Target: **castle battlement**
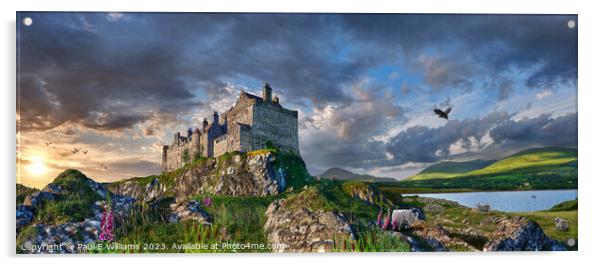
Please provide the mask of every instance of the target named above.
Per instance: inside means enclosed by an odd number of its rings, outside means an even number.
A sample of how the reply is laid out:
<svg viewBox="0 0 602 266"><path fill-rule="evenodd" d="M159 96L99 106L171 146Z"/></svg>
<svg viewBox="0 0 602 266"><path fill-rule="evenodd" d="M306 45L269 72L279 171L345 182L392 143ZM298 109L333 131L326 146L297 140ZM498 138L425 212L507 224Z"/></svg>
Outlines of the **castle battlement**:
<svg viewBox="0 0 602 266"><path fill-rule="evenodd" d="M242 91L235 105L223 114L221 122L219 112L214 112L211 123L205 119L200 126L193 130L191 128L183 135L179 132L175 132L172 144L163 146L162 159L162 171L172 171L199 157L216 157L228 152L238 151L245 152L266 148L268 142L282 150L299 154L298 141L298 112L281 107L279 99L276 95L272 95L272 88L266 83L261 97Z"/></svg>

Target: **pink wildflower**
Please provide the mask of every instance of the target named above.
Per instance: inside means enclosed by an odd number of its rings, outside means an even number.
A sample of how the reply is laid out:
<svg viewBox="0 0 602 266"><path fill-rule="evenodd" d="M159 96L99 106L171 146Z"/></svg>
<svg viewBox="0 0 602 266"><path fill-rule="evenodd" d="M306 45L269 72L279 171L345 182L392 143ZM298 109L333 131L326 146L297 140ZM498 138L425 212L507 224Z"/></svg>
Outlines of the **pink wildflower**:
<svg viewBox="0 0 602 266"><path fill-rule="evenodd" d="M203 205L207 207L208 207L212 205L212 201L210 197L206 197L203 201Z"/></svg>
<svg viewBox="0 0 602 266"><path fill-rule="evenodd" d="M382 208L381 208L377 217L377 226L382 226Z"/></svg>
<svg viewBox="0 0 602 266"><path fill-rule="evenodd" d="M382 230L387 230L389 229L391 224L390 214L388 211L383 225L382 228L381 226Z"/></svg>
<svg viewBox="0 0 602 266"><path fill-rule="evenodd" d="M101 222L100 226L101 232L99 236L99 239L103 241L113 241L114 236L112 231L113 225L113 215L111 205L111 201L110 197L107 192L107 203L101 218Z"/></svg>

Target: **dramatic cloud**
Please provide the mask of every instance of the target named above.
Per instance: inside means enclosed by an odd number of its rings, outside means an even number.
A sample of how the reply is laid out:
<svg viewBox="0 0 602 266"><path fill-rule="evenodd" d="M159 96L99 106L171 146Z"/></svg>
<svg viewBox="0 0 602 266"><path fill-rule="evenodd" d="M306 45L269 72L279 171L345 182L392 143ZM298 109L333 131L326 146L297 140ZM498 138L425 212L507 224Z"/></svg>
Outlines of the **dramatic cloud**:
<svg viewBox="0 0 602 266"><path fill-rule="evenodd" d="M233 104L240 90L258 93L264 82L269 82L285 107L300 111L300 149L313 173L337 166L364 172L392 174L396 171L412 171L438 160L473 154L500 153L534 145L572 145L577 130L568 126L576 117L577 28L567 28L567 20L578 21L575 15L472 15L328 14L78 13L20 12L17 18L32 17L33 26L18 26L18 128L23 140L23 160L38 153L50 155L57 170L66 166L81 167L104 179L120 178L132 174L156 173L161 145L170 141L174 132L196 126L215 110L223 112ZM432 107L441 105L454 105L453 117L446 123L433 116ZM103 156L94 158L68 154L75 144ZM531 119L517 120L510 115L522 111L526 105ZM56 149L46 150L45 142L55 142ZM118 164L117 158L127 158L129 164ZM100 164L113 164L109 170L99 168Z"/></svg>

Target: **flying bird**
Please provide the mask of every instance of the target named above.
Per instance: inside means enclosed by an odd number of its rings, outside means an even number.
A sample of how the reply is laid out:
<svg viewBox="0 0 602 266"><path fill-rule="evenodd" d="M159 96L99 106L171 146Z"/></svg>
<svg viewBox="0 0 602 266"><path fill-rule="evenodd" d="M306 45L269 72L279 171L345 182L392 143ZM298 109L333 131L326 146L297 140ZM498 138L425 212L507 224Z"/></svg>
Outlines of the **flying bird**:
<svg viewBox="0 0 602 266"><path fill-rule="evenodd" d="M78 153L81 149L79 148L73 148L73 150L71 152L74 154Z"/></svg>
<svg viewBox="0 0 602 266"><path fill-rule="evenodd" d="M451 112L452 108L450 107L451 108L447 108L447 110L443 111L442 110L437 108L435 109L434 110L435 114L441 118L443 118L447 120L448 118L449 113Z"/></svg>
<svg viewBox="0 0 602 266"><path fill-rule="evenodd" d="M52 142L45 142L45 145L48 146L52 144Z"/></svg>
<svg viewBox="0 0 602 266"><path fill-rule="evenodd" d="M88 152L88 150L83 150L82 152L85 154L89 153Z"/></svg>

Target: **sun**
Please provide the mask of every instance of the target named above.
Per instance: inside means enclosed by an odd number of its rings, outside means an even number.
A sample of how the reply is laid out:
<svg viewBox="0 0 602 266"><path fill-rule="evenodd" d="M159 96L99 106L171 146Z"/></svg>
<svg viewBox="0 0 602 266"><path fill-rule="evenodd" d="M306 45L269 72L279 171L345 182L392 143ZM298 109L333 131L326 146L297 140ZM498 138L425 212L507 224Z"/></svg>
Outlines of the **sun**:
<svg viewBox="0 0 602 266"><path fill-rule="evenodd" d="M27 165L27 169L29 173L35 176L40 176L46 173L48 170L43 157L37 156L38 157L33 157L30 161L29 165Z"/></svg>

